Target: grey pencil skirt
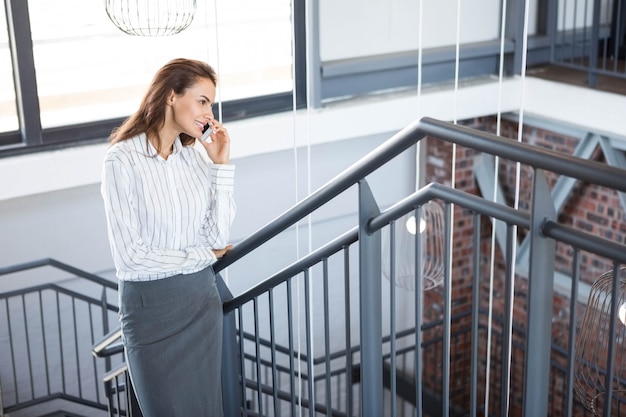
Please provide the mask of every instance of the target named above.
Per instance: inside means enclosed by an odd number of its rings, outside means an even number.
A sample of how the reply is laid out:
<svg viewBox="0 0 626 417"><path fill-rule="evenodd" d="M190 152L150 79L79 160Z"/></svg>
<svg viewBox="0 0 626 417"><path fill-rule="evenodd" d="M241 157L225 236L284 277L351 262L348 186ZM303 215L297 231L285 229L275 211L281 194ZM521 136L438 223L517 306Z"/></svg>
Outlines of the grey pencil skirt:
<svg viewBox="0 0 626 417"><path fill-rule="evenodd" d="M217 288L213 269L210 267L196 273L147 282L120 281L120 318L123 342L131 380L144 417L219 417L223 416L221 382L221 358L223 317L221 300Z"/></svg>

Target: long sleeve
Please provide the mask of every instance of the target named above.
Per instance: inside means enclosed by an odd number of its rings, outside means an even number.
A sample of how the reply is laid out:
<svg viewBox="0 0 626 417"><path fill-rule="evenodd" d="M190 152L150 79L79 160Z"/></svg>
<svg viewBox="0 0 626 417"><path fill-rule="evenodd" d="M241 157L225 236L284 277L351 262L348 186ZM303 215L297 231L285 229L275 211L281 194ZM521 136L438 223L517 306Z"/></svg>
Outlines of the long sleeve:
<svg viewBox="0 0 626 417"><path fill-rule="evenodd" d="M225 247L228 243L230 228L233 221L236 210L233 194L235 169L233 165L211 165L210 171L211 185L209 197L210 204L207 210L202 226L201 235L205 245L214 248L220 249Z"/></svg>
<svg viewBox="0 0 626 417"><path fill-rule="evenodd" d="M230 228L236 211L233 195L234 165L210 165L196 155L196 150L179 147L181 151L166 161L149 155L135 143L127 141L108 152L104 162L101 193L103 197L113 258L119 278L129 280L146 280L157 279L181 273L192 273L208 266L217 260L212 250L224 248L228 241Z"/></svg>

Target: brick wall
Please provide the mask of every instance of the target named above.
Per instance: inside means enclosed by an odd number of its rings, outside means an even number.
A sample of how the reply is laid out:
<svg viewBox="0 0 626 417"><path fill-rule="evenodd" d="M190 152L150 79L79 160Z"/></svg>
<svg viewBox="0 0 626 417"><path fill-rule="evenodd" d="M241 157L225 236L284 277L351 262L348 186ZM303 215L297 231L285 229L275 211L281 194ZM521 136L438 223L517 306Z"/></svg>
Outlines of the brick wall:
<svg viewBox="0 0 626 417"><path fill-rule="evenodd" d="M558 217L560 223L569 224L618 242L626 241L626 226L625 217L616 192L593 185L578 183ZM454 188L476 195L481 194L474 176L474 162L477 152L432 138L426 138L426 183L435 182L451 186L453 149L456 157ZM452 314L459 314L470 309L473 278L473 238L474 222L472 213L455 206L454 215ZM499 248L495 253L492 295L493 311L490 374L490 411L499 416L501 404L500 394L502 365L501 320L505 310L505 263ZM514 332L512 358L510 416L521 415L524 361L523 352L528 290L527 279L516 276L513 295L514 326L520 330ZM514 206L517 182L519 181L518 208L528 211L532 198L533 170L511 161L500 160L499 182L508 204ZM467 396L469 389L469 341L452 346L452 374L451 401L469 406ZM526 125L522 140L526 143L571 155L578 144L578 139ZM480 308L487 311L489 304L491 249L491 225L489 219L481 218L480 271ZM554 297L553 343L567 348L570 302L569 298L558 295ZM601 274L612 268L611 262L586 253L581 253L580 277L584 282L591 283ZM565 384L563 374L551 375L550 415L564 415L565 400L564 395ZM441 319L443 300L442 287L427 292L424 314L425 322ZM479 367L483 372L479 377L479 404L484 402L484 391L486 360L488 317L484 314L481 322ZM571 276L573 250L566 245L557 244L557 270ZM472 128L496 133L496 118L481 118L460 123ZM502 121L501 136L517 140L517 123ZM469 328L468 318L455 321L452 331ZM426 363L426 374L440 375L437 363ZM553 353L552 361L565 367L566 358ZM559 176L547 171L548 184L553 187ZM576 415L591 415L578 405L574 408ZM597 161L605 161L602 152L597 150L592 158ZM432 388L436 390L440 378L431 378ZM522 240L526 232L518 229L518 241ZM578 306L579 318L583 310Z"/></svg>

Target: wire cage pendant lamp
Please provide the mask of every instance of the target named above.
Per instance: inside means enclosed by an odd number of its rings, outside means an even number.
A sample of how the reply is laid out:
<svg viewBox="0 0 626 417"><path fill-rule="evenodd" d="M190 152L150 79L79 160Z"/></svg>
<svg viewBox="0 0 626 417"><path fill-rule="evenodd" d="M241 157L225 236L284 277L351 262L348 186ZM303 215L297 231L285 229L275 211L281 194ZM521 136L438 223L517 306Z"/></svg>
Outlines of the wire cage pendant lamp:
<svg viewBox="0 0 626 417"><path fill-rule="evenodd" d="M197 5L196 0L105 0L106 11L109 18L117 28L130 35L139 36L167 36L176 34L187 28L193 22Z"/></svg>
<svg viewBox="0 0 626 417"><path fill-rule="evenodd" d="M596 416L601 415L604 408L618 407L623 414L625 407L620 405L626 395L626 356L623 352L623 347L626 340L626 267L622 266L614 271L608 271L596 279L591 289L586 309L583 316L579 334L577 334L574 390L581 403ZM614 359L611 373L607 368L607 361L611 355ZM609 392L612 398L611 404L607 404L606 397ZM616 307L612 306L615 299ZM617 401L616 396L622 399Z"/></svg>
<svg viewBox="0 0 626 417"><path fill-rule="evenodd" d="M412 212L404 216L395 223L395 241L394 248L395 256L392 256L390 236L384 235L382 258L383 256L383 276L387 279L391 279L391 263L393 258L395 274L395 285L408 291L415 291L416 273L416 239L420 239L421 274L422 290L429 290L438 286L443 282L444 274L444 211L442 205L433 200L428 202L421 207L419 221Z"/></svg>

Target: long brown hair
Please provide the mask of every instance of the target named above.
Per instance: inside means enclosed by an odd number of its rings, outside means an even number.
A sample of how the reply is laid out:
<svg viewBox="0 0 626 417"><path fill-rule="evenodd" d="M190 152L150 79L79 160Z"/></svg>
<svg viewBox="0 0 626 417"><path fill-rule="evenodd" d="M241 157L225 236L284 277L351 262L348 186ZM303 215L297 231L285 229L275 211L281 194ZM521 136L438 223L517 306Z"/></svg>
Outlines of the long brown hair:
<svg viewBox="0 0 626 417"><path fill-rule="evenodd" d="M165 111L167 98L172 91L177 95L181 95L201 78L210 79L215 86L217 82L217 74L211 66L201 61L179 58L170 61L157 71L137 111L123 122L121 126L113 130L110 136L111 144L132 138L145 132L147 138L158 138L158 132L165 122ZM180 138L183 145L188 146L194 143L196 139L182 132Z"/></svg>

